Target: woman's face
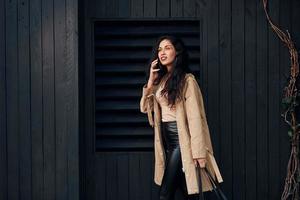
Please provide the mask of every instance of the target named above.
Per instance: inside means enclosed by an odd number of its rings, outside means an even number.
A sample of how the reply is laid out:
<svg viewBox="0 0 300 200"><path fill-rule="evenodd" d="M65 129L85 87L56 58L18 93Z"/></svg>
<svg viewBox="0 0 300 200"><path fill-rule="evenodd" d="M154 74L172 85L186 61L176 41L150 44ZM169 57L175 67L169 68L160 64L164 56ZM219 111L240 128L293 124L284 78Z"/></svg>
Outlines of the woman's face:
<svg viewBox="0 0 300 200"><path fill-rule="evenodd" d="M160 42L158 50L158 57L162 65L168 66L167 67L169 72L172 65L172 64L174 60L176 55L176 51L174 46L173 45L169 40L165 39Z"/></svg>

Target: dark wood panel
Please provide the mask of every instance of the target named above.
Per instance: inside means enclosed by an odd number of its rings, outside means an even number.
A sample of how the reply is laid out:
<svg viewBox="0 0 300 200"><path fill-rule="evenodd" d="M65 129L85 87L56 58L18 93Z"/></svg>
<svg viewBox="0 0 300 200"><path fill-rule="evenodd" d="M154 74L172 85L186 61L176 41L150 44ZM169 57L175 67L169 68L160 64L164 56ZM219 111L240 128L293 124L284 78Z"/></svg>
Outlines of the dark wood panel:
<svg viewBox="0 0 300 200"><path fill-rule="evenodd" d="M67 107L66 102L68 97L66 91L67 83L69 75L66 68L66 62L67 56L65 51L66 47L66 41L64 40L66 37L66 27L65 8L66 10L65 0L54 0L54 10L57 10L54 13L54 55L55 59L54 63L55 99L55 130L60 134L56 134L55 141L56 155L56 168L55 173L56 177L56 199L61 200L68 198L68 181L67 156L68 140L67 136L68 132L67 121Z"/></svg>
<svg viewBox="0 0 300 200"><path fill-rule="evenodd" d="M143 5L143 16L146 17L152 18L156 16L156 6L158 6L156 0L148 0L146 1L144 0Z"/></svg>
<svg viewBox="0 0 300 200"><path fill-rule="evenodd" d="M56 162L55 153L55 100L54 77L54 37L53 32L54 24L53 1L43 0L42 3L42 24L47 24L47 26L42 26L42 47L43 57L42 61L43 69L43 121L44 133L43 137L44 155L44 194L43 198L46 200L55 199L56 197L55 190L56 186L55 177Z"/></svg>
<svg viewBox="0 0 300 200"><path fill-rule="evenodd" d="M280 118L280 134L279 138L280 142L279 141L280 155L279 153L280 164L279 168L280 172L280 186L281 191L280 193L283 191L284 187L285 179L287 172L287 167L288 161L290 154L290 144L288 134L287 136L288 127L283 118ZM283 95L282 91L287 84L288 77L290 76L290 55L287 49L283 44L284 43L280 43L280 55L279 60L280 58L280 63L279 74L280 78L279 82L280 86L280 92L281 96ZM291 18L291 10L292 6L290 2L288 1L280 1L279 6L280 10L279 11L280 15L279 18L279 23L282 30L291 30L292 25ZM281 104L280 107L281 113L283 110Z"/></svg>
<svg viewBox="0 0 300 200"><path fill-rule="evenodd" d="M0 125L1 151L0 158L1 162L0 169L0 175L1 199L79 199L79 167L78 152L79 148L78 141L79 126L78 117L79 108L78 97L78 71L77 16L77 0L69 0L65 2L57 1L23 0L25 1L1 1L1 9L0 22L1 26L0 39L0 63L1 67L0 74L1 91L0 106ZM61 165L65 170L61 174ZM59 112L66 112L65 116Z"/></svg>
<svg viewBox="0 0 300 200"><path fill-rule="evenodd" d="M31 131L32 153L32 200L38 200L43 199L44 180L43 143L43 79L42 56L42 38L41 34L42 30L41 9L41 0L33 0L30 4L30 45L31 73Z"/></svg>
<svg viewBox="0 0 300 200"><path fill-rule="evenodd" d="M233 157L232 152L233 146L232 135L232 106L233 108L232 101L231 78L232 69L231 54L232 45L231 42L231 0L225 0L219 2L220 11L219 32L219 50L220 76L220 112L220 137L219 150L220 150L218 163L220 167L221 172L224 179L224 183L222 186L227 195L228 199L233 199L233 193L232 186L234 173L233 170ZM203 67L206 65L202 65Z"/></svg>
<svg viewBox="0 0 300 200"><path fill-rule="evenodd" d="M253 187L257 182L257 164L256 145L257 137L256 131L257 123L256 119L257 115L256 95L257 87L258 87L256 78L257 70L252 67L256 65L256 10L257 2L253 1L245 1L245 10L248 10L245 13L245 46L248 48L245 48L245 123L245 163L245 199L256 199L257 191L257 187Z"/></svg>
<svg viewBox="0 0 300 200"><path fill-rule="evenodd" d="M20 195L23 199L28 200L32 199L31 188L31 130L30 123L31 125L30 116L30 59L29 54L30 50L29 41L29 2L25 0L20 3L18 1L18 57L16 58L18 61L18 71L19 97L18 101L19 115L19 149L20 147L19 156L20 166L22 166L19 170L20 174L19 178L20 182Z"/></svg>
<svg viewBox="0 0 300 200"><path fill-rule="evenodd" d="M157 13L157 17L166 18L166 17L170 17L171 10L170 5L170 1L160 0L156 0L157 2L157 9L156 7Z"/></svg>
<svg viewBox="0 0 300 200"><path fill-rule="evenodd" d="M67 177L68 181L67 182L68 200L79 200L79 188L80 184L79 175L79 133L80 133L79 128L79 116L80 112L79 103L79 70L78 57L79 55L78 50L79 46L78 33L78 0L66 0L66 55L66 59L65 72L68 76L64 84L66 85L64 92L67 98L66 101L66 119L65 123L67 128L67 139L65 145L67 145L67 160L65 161L68 168Z"/></svg>
<svg viewBox="0 0 300 200"><path fill-rule="evenodd" d="M18 69L18 29L18 23L17 12L18 8L17 1L15 0L13 1L6 1L6 20L5 24L6 36L6 66L10 66L6 68L6 73L7 91L6 96L7 102L6 107L7 105L7 166L9 166L7 172L7 177L8 199L15 200L21 198L19 193L20 189L19 175L20 177L19 169L20 165L19 154L20 149L19 134L20 131L19 126L19 99L19 87L18 80L19 76Z"/></svg>
<svg viewBox="0 0 300 200"><path fill-rule="evenodd" d="M171 6L170 4L171 9L170 7L171 13L171 17L179 17L183 16L183 2L185 1L181 0L171 0L170 2Z"/></svg>
<svg viewBox="0 0 300 200"><path fill-rule="evenodd" d="M0 199L7 199L7 194L8 190L7 185L7 132L6 123L7 125L6 119L7 121L6 102L6 51L6 47L5 22L5 18L6 10L5 1L1 1L0 4L0 47L1 45L0 52Z"/></svg>
<svg viewBox="0 0 300 200"><path fill-rule="evenodd" d="M269 166L265 159L268 159L268 96L268 58L268 26L263 9L257 8L257 47L256 51L257 61L257 108L257 138L256 143L257 147L257 163L266 163L257 167L257 199L268 199L268 170ZM257 6L262 7L258 3Z"/></svg>
<svg viewBox="0 0 300 200"><path fill-rule="evenodd" d="M131 17L143 17L143 15L144 13L143 14L144 9L143 2L144 4L143 0L131 0Z"/></svg>
<svg viewBox="0 0 300 200"><path fill-rule="evenodd" d="M186 17L195 17L196 15L195 10L196 12L196 0L190 0L188 1L183 1L183 16Z"/></svg>
<svg viewBox="0 0 300 200"><path fill-rule="evenodd" d="M236 0L232 0L232 41L232 76L231 80L232 100L231 105L232 103L232 135L233 167L233 195L233 199L245 199L245 193L246 189L245 182L245 135L244 128L246 123L245 120L245 90L244 92L245 84L245 67L244 62L245 56L244 52L245 48L244 41L244 14L244 1Z"/></svg>
<svg viewBox="0 0 300 200"><path fill-rule="evenodd" d="M280 134L282 134L280 131L280 121L283 121L283 119L279 114L281 111L281 102L282 90L280 87L280 53L279 49L281 44L278 38L271 29L269 29L268 42L268 50L269 48L268 57L268 72L269 76L268 85L268 97L269 95L268 104L268 137L269 145L268 149L269 163L269 172L268 181L269 185L268 190L269 190L268 199L277 199L280 197L283 190L283 186L280 182L280 156L280 148L278 148L280 143ZM279 22L280 16L280 1L276 0L269 4L269 8L270 14L275 22ZM284 165L284 163L281 164Z"/></svg>
<svg viewBox="0 0 300 200"><path fill-rule="evenodd" d="M218 33L219 21L219 17L213 11L218 4L218 0L214 0L211 2L211 6L210 10L207 15L209 22L207 25L207 32L209 33L207 36L207 47L209 50L207 56L208 61L207 66L207 90L203 94L207 99L206 105L205 109L210 130L212 143L214 148L214 152L216 152L216 158L218 161L219 151L219 146L220 148L219 142L220 142L219 138L220 134L219 123L219 99L219 75L220 77L219 66Z"/></svg>

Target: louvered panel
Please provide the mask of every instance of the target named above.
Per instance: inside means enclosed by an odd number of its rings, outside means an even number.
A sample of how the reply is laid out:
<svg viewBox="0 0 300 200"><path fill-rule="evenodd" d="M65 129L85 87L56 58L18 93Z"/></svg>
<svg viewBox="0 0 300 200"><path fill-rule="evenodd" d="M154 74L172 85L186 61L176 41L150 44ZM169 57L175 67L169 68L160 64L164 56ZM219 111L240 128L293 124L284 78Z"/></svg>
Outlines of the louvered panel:
<svg viewBox="0 0 300 200"><path fill-rule="evenodd" d="M179 21L98 21L94 23L94 41L95 73L95 103L95 125L96 123L95 131L96 151L148 151L153 150L153 131L150 127L148 122L147 115L140 113L139 106L139 102L141 95L142 87L145 82L145 68L151 56L152 47L158 37L164 33L173 34L181 37L187 46L190 57L190 67L195 73L199 73L200 47L199 21L187 21L181 20Z"/></svg>

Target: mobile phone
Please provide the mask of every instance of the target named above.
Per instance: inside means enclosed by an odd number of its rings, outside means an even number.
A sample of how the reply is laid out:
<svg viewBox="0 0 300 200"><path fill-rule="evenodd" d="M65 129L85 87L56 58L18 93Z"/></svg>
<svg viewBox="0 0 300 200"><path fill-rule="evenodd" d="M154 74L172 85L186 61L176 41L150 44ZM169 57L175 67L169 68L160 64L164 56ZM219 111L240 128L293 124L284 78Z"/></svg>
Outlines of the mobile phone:
<svg viewBox="0 0 300 200"><path fill-rule="evenodd" d="M162 63L161 65L160 61L158 57L158 61L155 67L153 68L156 69L161 69L162 67L161 68Z"/></svg>

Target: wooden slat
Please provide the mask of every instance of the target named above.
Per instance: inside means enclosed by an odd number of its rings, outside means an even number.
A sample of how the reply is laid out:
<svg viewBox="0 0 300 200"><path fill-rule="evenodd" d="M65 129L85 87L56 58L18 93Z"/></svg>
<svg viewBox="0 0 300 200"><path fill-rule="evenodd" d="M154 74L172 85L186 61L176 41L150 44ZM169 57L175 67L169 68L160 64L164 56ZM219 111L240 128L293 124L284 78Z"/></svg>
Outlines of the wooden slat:
<svg viewBox="0 0 300 200"><path fill-rule="evenodd" d="M150 17L154 18L156 15L156 8L157 4L156 0L144 0L143 3L143 16L145 17L149 17L150 19Z"/></svg>
<svg viewBox="0 0 300 200"><path fill-rule="evenodd" d="M54 0L54 10L57 12L54 12L54 40L55 72L55 113L56 135L55 139L56 155L56 199L61 200L68 199L68 194L67 189L68 180L67 176L68 172L67 159L68 138L67 127L67 107L66 102L68 97L66 93L67 88L66 88L69 75L66 66L66 58L65 54L66 44L65 37L66 39L66 27L65 8L66 10L65 0Z"/></svg>
<svg viewBox="0 0 300 200"><path fill-rule="evenodd" d="M231 0L228 0L219 2L220 10L220 19L219 24L220 30L220 34L219 38L220 42L219 52L220 66L219 64L220 70L220 126L220 151L218 163L225 183L222 185L226 194L229 199L233 199L232 182L233 176L233 172L232 137L232 104L232 100L231 77L232 79L231 70L231 48L232 50L231 41ZM202 41L205 42L204 38Z"/></svg>
<svg viewBox="0 0 300 200"><path fill-rule="evenodd" d="M30 49L29 42L29 1L25 0L18 4L18 23L18 67L19 100L18 104L19 110L19 117L20 121L19 126L19 139L20 143L19 144L20 152L19 156L20 160L20 166L23 166L19 169L20 171L20 195L23 199L28 200L32 200L31 187L31 130L30 123L31 125L30 116L30 60L29 53Z"/></svg>
<svg viewBox="0 0 300 200"><path fill-rule="evenodd" d="M157 11L157 17L163 18L170 17L170 1L161 0L157 0L157 5L160 5L156 7Z"/></svg>
<svg viewBox="0 0 300 200"><path fill-rule="evenodd" d="M262 9L259 9L262 6L258 4L256 5L260 7L257 9L257 50L256 48L257 56L257 119L257 144L257 163L265 163L257 168L257 199L268 199L268 178L267 174L269 173L268 167L269 169L268 163L265 162L268 157L268 105L268 59L267 61L268 53L268 25L265 19L265 15Z"/></svg>
<svg viewBox="0 0 300 200"><path fill-rule="evenodd" d="M106 171L107 167L106 162L107 154L105 153L101 153L101 154L95 157L95 166L91 166L92 168L96 168L98 169L94 171L94 176L96 181L95 186L95 194L87 194L90 195L94 195L96 196L92 199L107 199L106 196L107 196L107 192L106 190L107 186L106 181L107 183Z"/></svg>
<svg viewBox="0 0 300 200"><path fill-rule="evenodd" d="M66 114L67 118L65 123L67 124L67 140L65 144L67 147L67 158L66 163L68 172L67 174L68 200L79 200L80 198L79 193L80 195L79 185L80 187L79 168L79 154L80 150L79 141L79 126L79 94L79 80L78 73L79 75L78 50L79 46L78 45L78 0L66 0L66 30L66 44L67 48L66 57L66 67L65 71L68 76L66 84L65 82L66 87L65 92L67 97L66 102L67 108L71 108L73 109L68 109Z"/></svg>
<svg viewBox="0 0 300 200"><path fill-rule="evenodd" d="M119 7L119 11L118 16L123 18L127 18L130 17L131 13L130 12L130 0L118 0Z"/></svg>
<svg viewBox="0 0 300 200"><path fill-rule="evenodd" d="M171 9L170 7L171 11L171 16L174 17L178 17L183 16L183 0L171 0L170 2L171 6L170 4Z"/></svg>
<svg viewBox="0 0 300 200"><path fill-rule="evenodd" d="M129 184L129 199L132 200L138 200L142 199L142 196L140 188L140 179L139 179L141 175L140 172L140 167L139 162L140 156L138 152L133 153L129 154Z"/></svg>
<svg viewBox="0 0 300 200"><path fill-rule="evenodd" d="M183 16L186 17L195 17L196 15L196 0L190 0L188 1L183 1Z"/></svg>
<svg viewBox="0 0 300 200"><path fill-rule="evenodd" d="M0 47L1 45L0 52L0 199L7 199L7 194L8 190L7 185L7 171L8 173L7 164L7 124L7 120L6 93L6 48L5 43L6 45L5 18L6 10L5 1L1 1L0 4Z"/></svg>
<svg viewBox="0 0 300 200"><path fill-rule="evenodd" d="M245 120L245 102L244 83L245 79L244 74L245 74L244 63L244 21L243 19L245 14L244 11L244 1L236 0L232 0L232 56L232 77L232 136L233 164L234 162L233 171L233 199L245 199L245 165L245 135L244 128L246 123Z"/></svg>
<svg viewBox="0 0 300 200"><path fill-rule="evenodd" d="M128 190L130 182L129 181L130 177L129 176L129 162L128 157L129 159L128 153L124 153L116 155L117 167L117 172L118 176L117 181L117 189L118 187L117 195L117 199L127 200L131 200L129 198L129 190Z"/></svg>
<svg viewBox="0 0 300 200"><path fill-rule="evenodd" d="M106 166L105 171L106 171L105 175L106 183L106 199L112 199L110 200L117 199L118 183L117 185L118 176L117 171L118 167L117 165L117 161L114 157L107 155L106 158Z"/></svg>
<svg viewBox="0 0 300 200"><path fill-rule="evenodd" d="M18 28L18 23L17 12L18 8L16 0L12 1L6 1L6 12L5 10L6 18L5 24L6 36L6 66L10 66L6 68L6 73L7 91L6 96L7 102L6 107L7 105L7 166L9 166L7 172L7 185L8 193L7 198L11 200L16 200L20 198L20 186L19 175L20 177L19 169L20 165L19 160L19 153L20 149L19 136L20 131L19 126L19 113L20 115L18 105L19 100L19 87L18 80L19 82L18 63Z"/></svg>
<svg viewBox="0 0 300 200"><path fill-rule="evenodd" d="M117 124L123 124L130 123L128 124L141 123L145 123L145 124L149 121L145 118L141 118L140 114L138 115L122 114L124 113L118 114L120 115L115 114L111 114L107 113L105 118L96 118L96 121L95 121L98 126L99 123L99 127L102 124L112 124L110 125Z"/></svg>
<svg viewBox="0 0 300 200"><path fill-rule="evenodd" d="M268 97L269 95L268 104L269 105L268 112L268 118L269 122L268 127L268 136L269 146L268 150L269 164L269 172L268 181L269 185L268 190L269 190L268 199L275 199L281 196L281 193L283 188L280 184L280 157L279 159L280 151L279 147L280 141L280 126L280 122L284 119L280 117L281 107L281 95L282 93L280 87L280 53L279 49L280 42L278 38L274 32L269 28L268 45L269 52L268 57L268 72L269 76L268 87ZM274 21L279 22L280 6L279 0L275 0L269 3L269 11Z"/></svg>
<svg viewBox="0 0 300 200"><path fill-rule="evenodd" d="M143 11L143 0L131 0L131 16L129 17L134 17L139 18L137 17L142 17L144 12Z"/></svg>
<svg viewBox="0 0 300 200"><path fill-rule="evenodd" d="M257 158L256 143L258 135L256 134L257 120L256 122L257 113L256 96L257 86L258 88L256 77L257 73L255 68L252 67L256 65L256 37L256 6L257 6L255 1L245 1L245 8L249 11L245 13L245 46L247 47L245 50L245 114L245 142L246 140L245 149L245 186L246 188L245 199L256 199L257 192L257 188L252 186L257 184Z"/></svg>
<svg viewBox="0 0 300 200"><path fill-rule="evenodd" d="M43 129L44 135L43 139L44 155L44 189L43 198L46 200L55 199L56 197L55 191L56 186L55 177L56 176L55 165L56 161L55 156L55 148L56 150L55 141L55 109L54 76L54 40L53 29L54 25L53 12L53 1L43 0L42 3L42 24L47 24L47 26L42 26L42 45L43 58L42 62L43 66Z"/></svg>
<svg viewBox="0 0 300 200"><path fill-rule="evenodd" d="M141 186L140 184L141 189L142 199L147 200L151 200L151 197L152 193L151 188L153 180L153 175L151 172L152 158L152 154L151 152L147 152L145 153L141 153L140 156L140 171L141 177L140 175L140 180Z"/></svg>
<svg viewBox="0 0 300 200"><path fill-rule="evenodd" d="M149 127L141 126L140 127L136 126L132 127L124 125L125 126L111 127L106 127L96 128L96 137L97 135L116 136L120 136L127 137L128 135L135 136L152 136L154 135L153 130L148 128Z"/></svg>
<svg viewBox="0 0 300 200"><path fill-rule="evenodd" d="M220 136L219 121L219 74L220 76L219 69L218 36L218 27L219 25L218 16L211 10L208 15L209 21L207 29L210 33L207 38L208 46L210 50L208 53L208 63L207 70L208 68L207 74L208 78L207 87L207 93L204 93L208 100L205 105L205 109L210 130L211 139L213 143L214 150L216 153L216 159L218 159L220 146L219 144L220 140L219 139ZM214 5L218 5L217 0L215 0L211 3ZM210 8L213 9L215 8Z"/></svg>
<svg viewBox="0 0 300 200"><path fill-rule="evenodd" d="M119 0L104 0L105 4L104 5L105 11L104 9L105 13L105 17L109 18L114 17L118 17L119 11L119 9L124 9L121 7L119 7Z"/></svg>
<svg viewBox="0 0 300 200"><path fill-rule="evenodd" d="M284 188L285 178L287 174L287 169L288 161L290 153L290 139L287 134L288 129L288 125L285 123L283 118L280 118L280 134L279 138L280 142L279 143L280 155L279 153L280 161L280 180L281 190L282 192ZM287 82L288 78L290 75L290 55L286 47L280 41L280 70L279 68L280 76L280 89L281 99L283 94L282 92L285 86L287 86ZM283 30L291 30L292 24L290 20L290 16L291 6L292 6L289 1L280 1L280 7L279 5L280 11L279 9L280 16L278 24L282 27ZM281 112L283 112L283 108L281 103L280 108Z"/></svg>
<svg viewBox="0 0 300 200"><path fill-rule="evenodd" d="M30 2L30 41L31 49L30 47L31 70L31 130L32 152L32 200L38 200L43 199L44 181L44 172L43 137L43 84L42 51L42 26L41 15L42 17L41 8L41 0L35 0Z"/></svg>

